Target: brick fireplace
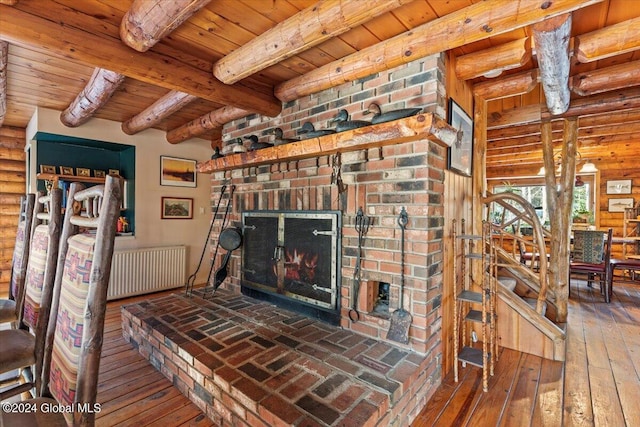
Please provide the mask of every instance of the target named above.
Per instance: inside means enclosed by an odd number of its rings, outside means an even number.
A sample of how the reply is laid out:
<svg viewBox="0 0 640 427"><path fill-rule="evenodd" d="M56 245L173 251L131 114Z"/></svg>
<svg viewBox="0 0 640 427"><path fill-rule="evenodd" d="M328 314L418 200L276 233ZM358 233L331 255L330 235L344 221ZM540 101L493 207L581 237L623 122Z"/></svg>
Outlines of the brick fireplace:
<svg viewBox="0 0 640 427"><path fill-rule="evenodd" d="M162 372L214 419L236 422L251 419L264 425L409 425L441 381L442 332L441 319L444 210L442 204L447 153L446 144L420 135L393 144L252 166L239 165L211 173L212 203L217 203L222 186L235 185L229 213L230 224L243 229L245 247L232 253L227 280L212 299L201 293L191 299L175 296L158 306L154 301L123 309L124 334ZM227 145L245 136L265 134L277 126L290 138L305 121L312 121L317 129L326 128L338 109L348 109L352 119L367 119L362 113L373 100L385 110L421 106L424 111L446 118L442 54L434 56L285 104L278 118L251 116L225 125L223 135ZM412 317L407 345L387 340L391 314L399 307L400 297ZM369 231L362 240L361 287L357 303L353 291L359 237L354 224L359 207L369 219ZM335 234L328 256L315 250L323 245L298 234L298 230ZM403 206L408 214L404 252L404 292L400 296L401 264L401 231L397 219ZM303 218L324 214L335 217L334 225L305 223ZM272 228L256 238L270 241L265 247L254 246L254 230L268 223ZM318 273L334 275L331 281L317 279L295 263L305 262ZM349 318L349 311L355 301L361 315L358 321ZM333 267L318 267L329 255L334 256ZM219 226L211 234L213 244L222 230ZM305 388L287 396L288 387ZM294 246L287 244L287 237L299 239ZM314 307L315 311L300 310L299 306ZM287 235L286 214L291 224ZM299 305L289 312L291 302Z"/></svg>

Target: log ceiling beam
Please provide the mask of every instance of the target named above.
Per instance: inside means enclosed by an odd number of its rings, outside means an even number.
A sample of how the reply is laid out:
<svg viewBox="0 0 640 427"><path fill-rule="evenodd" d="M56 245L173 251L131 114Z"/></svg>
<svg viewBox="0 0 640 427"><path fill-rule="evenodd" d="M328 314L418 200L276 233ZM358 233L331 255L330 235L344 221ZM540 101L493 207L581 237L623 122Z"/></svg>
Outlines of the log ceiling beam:
<svg viewBox="0 0 640 427"><path fill-rule="evenodd" d="M106 104L113 94L124 81L125 76L115 72L101 68L96 68L93 73L86 86L60 115L60 120L65 126L72 127L77 127L89 120L99 108Z"/></svg>
<svg viewBox="0 0 640 427"><path fill-rule="evenodd" d="M247 116L250 112L234 107L225 106L200 117L184 125L169 131L166 136L167 141L172 144L176 144L197 136L221 126L231 121Z"/></svg>
<svg viewBox="0 0 640 427"><path fill-rule="evenodd" d="M197 99L197 97L178 91L171 91L141 112L128 120L122 123L122 129L125 134L132 135L154 126L171 115Z"/></svg>
<svg viewBox="0 0 640 427"><path fill-rule="evenodd" d="M229 85L238 81L347 31L384 13L397 8L414 0L371 0L345 1L329 0L320 2L305 9L230 53L216 62L213 67L213 74L221 81Z"/></svg>
<svg viewBox="0 0 640 427"><path fill-rule="evenodd" d="M592 71L581 73L572 77L571 82L571 90L578 95L585 96L640 85L640 60L624 63Z"/></svg>
<svg viewBox="0 0 640 427"><path fill-rule="evenodd" d="M574 37L574 55L580 63L587 63L640 49L640 17L628 20L588 33Z"/></svg>
<svg viewBox="0 0 640 427"><path fill-rule="evenodd" d="M504 71L523 66L531 59L531 40L527 37L487 49L460 56L456 58L455 71L457 78L461 80L467 80L482 76L489 73L498 73L498 75Z"/></svg>
<svg viewBox="0 0 640 427"><path fill-rule="evenodd" d="M7 75L8 53L8 43L0 40L0 126L1 128L6 115L7 107Z"/></svg>
<svg viewBox="0 0 640 427"><path fill-rule="evenodd" d="M538 104L534 104L506 110L505 110L488 114L487 130L489 131L493 129L526 124L538 123L541 118L541 111L544 107Z"/></svg>
<svg viewBox="0 0 640 427"><path fill-rule="evenodd" d="M103 37L66 25L62 25L30 14L20 10L19 7L3 7L0 16L0 39L50 55L55 55L64 59L101 68L107 68L128 77L172 90L177 90L219 104L233 106L272 117L280 113L282 106L281 102L271 96L240 85L229 86L217 81L210 73L153 51L142 53L134 51L123 44L119 39Z"/></svg>
<svg viewBox="0 0 640 427"><path fill-rule="evenodd" d="M484 2L479 2L419 26L411 30L316 69L299 77L294 78L277 86L275 92L279 99L286 102L335 86L435 54L532 24L543 18L556 16L600 2L602 0L558 0L551 2L499 0L489 0Z"/></svg>
<svg viewBox="0 0 640 427"><path fill-rule="evenodd" d="M17 4L19 0L0 0L0 4L8 5L11 6Z"/></svg>
<svg viewBox="0 0 640 427"><path fill-rule="evenodd" d="M482 98L487 101L495 100L527 93L534 89L537 85L539 80L539 74L537 69L508 76L499 80L492 80L479 83L473 87L473 94Z"/></svg>
<svg viewBox="0 0 640 427"><path fill-rule="evenodd" d="M135 0L122 19L120 27L120 39L128 46L140 52L145 52L201 9L212 0Z"/></svg>
<svg viewBox="0 0 640 427"><path fill-rule="evenodd" d="M570 63L569 45L572 19L570 14L564 14L537 23L532 26L533 35L540 74L548 110L555 116L566 112L569 107L570 99L569 81Z"/></svg>

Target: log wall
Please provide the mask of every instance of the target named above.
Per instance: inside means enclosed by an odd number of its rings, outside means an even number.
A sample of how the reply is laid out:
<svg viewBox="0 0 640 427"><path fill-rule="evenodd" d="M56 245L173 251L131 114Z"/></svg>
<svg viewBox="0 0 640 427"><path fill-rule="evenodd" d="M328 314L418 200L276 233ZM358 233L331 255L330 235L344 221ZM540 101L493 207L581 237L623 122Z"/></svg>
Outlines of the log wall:
<svg viewBox="0 0 640 427"><path fill-rule="evenodd" d="M0 298L7 298L11 269L11 265L20 205L20 197L26 192L26 173L24 148L25 144L25 130L11 127L0 127Z"/></svg>

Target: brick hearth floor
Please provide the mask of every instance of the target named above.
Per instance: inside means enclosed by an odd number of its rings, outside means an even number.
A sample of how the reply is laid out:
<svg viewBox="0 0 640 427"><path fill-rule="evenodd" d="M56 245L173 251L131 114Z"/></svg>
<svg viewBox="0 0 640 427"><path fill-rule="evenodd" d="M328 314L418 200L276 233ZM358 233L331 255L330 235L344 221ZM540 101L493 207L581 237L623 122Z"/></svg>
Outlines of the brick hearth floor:
<svg viewBox="0 0 640 427"><path fill-rule="evenodd" d="M122 306L123 332L125 339L133 345L184 394L197 404L213 421L222 425L272 426L291 425L301 426L328 425L352 426L405 425L422 407L417 401L432 384L424 377L434 359L281 309L270 304L219 289L213 297L204 298L197 290L191 298L179 293Z"/></svg>

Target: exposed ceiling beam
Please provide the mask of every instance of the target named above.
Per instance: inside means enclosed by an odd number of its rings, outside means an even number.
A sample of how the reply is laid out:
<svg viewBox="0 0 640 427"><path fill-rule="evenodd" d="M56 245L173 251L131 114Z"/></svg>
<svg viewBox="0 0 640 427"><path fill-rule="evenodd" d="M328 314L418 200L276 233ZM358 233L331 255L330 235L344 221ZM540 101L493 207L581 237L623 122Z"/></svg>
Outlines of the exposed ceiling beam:
<svg viewBox="0 0 640 427"><path fill-rule="evenodd" d="M474 95L478 96L487 101L499 99L527 93L534 89L538 85L539 76L538 69L531 70L508 76L499 80L490 80L476 84L473 88Z"/></svg>
<svg viewBox="0 0 640 427"><path fill-rule="evenodd" d="M145 52L163 38L209 3L212 0L135 0L122 19L120 27L120 36L123 43L139 52Z"/></svg>
<svg viewBox="0 0 640 427"><path fill-rule="evenodd" d="M122 130L127 134L132 135L154 126L158 123L197 99L197 97L178 91L171 91L141 112L128 120L122 123Z"/></svg>
<svg viewBox="0 0 640 427"><path fill-rule="evenodd" d="M19 0L0 0L0 4L9 5L13 5L17 4Z"/></svg>
<svg viewBox="0 0 640 427"><path fill-rule="evenodd" d="M347 31L384 13L397 8L414 0L365 0L351 1L323 0L305 9L230 53L216 62L213 67L213 74L224 83L231 84L262 70Z"/></svg>
<svg viewBox="0 0 640 427"><path fill-rule="evenodd" d="M226 106L202 116L184 125L169 131L166 136L168 142L175 144L185 141L190 138L198 136L210 130L214 129L234 120L247 116L250 112L237 108Z"/></svg>
<svg viewBox="0 0 640 427"><path fill-rule="evenodd" d="M574 93L584 96L640 85L640 60L620 64L609 67L587 72L581 73L572 77L571 82L571 88Z"/></svg>
<svg viewBox="0 0 640 427"><path fill-rule="evenodd" d="M580 63L586 63L606 58L628 52L640 49L640 16L617 24L611 25L595 31L574 37L574 55Z"/></svg>
<svg viewBox="0 0 640 427"><path fill-rule="evenodd" d="M131 78L169 89L184 92L220 104L233 106L272 117L280 114L282 103L270 95L258 92L240 85L229 86L218 81L209 73L169 57L150 51L142 53L131 50L118 39L103 37L66 25L62 25L30 14L13 7L0 6L0 39L47 54L52 54L69 60L102 68L107 68Z"/></svg>
<svg viewBox="0 0 640 427"><path fill-rule="evenodd" d="M634 108L640 108L640 88L632 88L624 90L614 91L582 98L575 100L567 111L558 117L578 117L591 114L595 114L609 111L609 112L626 110ZM544 120L551 118L550 113L543 110L541 118Z"/></svg>
<svg viewBox="0 0 640 427"><path fill-rule="evenodd" d="M455 71L457 78L461 80L467 80L482 76L490 77L489 73L496 73L495 77L504 71L522 66L528 62L531 58L531 43L529 38L527 37L494 47L464 55L456 58Z"/></svg>
<svg viewBox="0 0 640 427"><path fill-rule="evenodd" d="M542 85L544 92L547 107L551 114L556 115L564 113L569 108L570 98L569 82L570 62L569 46L571 27L571 14L564 14L537 23L532 26L536 52Z"/></svg>
<svg viewBox="0 0 640 427"><path fill-rule="evenodd" d="M411 30L316 69L302 76L294 78L277 86L275 92L279 99L286 102L363 77L435 54L532 24L543 18L555 16L597 3L602 0L558 0L551 2L542 2L535 0L490 0L479 2L419 26Z"/></svg>
<svg viewBox="0 0 640 427"><path fill-rule="evenodd" d="M106 104L118 87L124 82L125 76L115 72L101 68L96 68L84 89L80 92L74 100L60 115L60 120L65 126L72 127L77 127L89 120L99 108Z"/></svg>
<svg viewBox="0 0 640 427"><path fill-rule="evenodd" d="M498 112L493 112L488 115L487 126L487 130L498 128L534 123L539 122L541 117L541 110L544 106L537 104L534 104L515 108Z"/></svg>
<svg viewBox="0 0 640 427"><path fill-rule="evenodd" d="M0 40L0 128L4 121L6 115L7 107L7 74L8 52L8 43Z"/></svg>

